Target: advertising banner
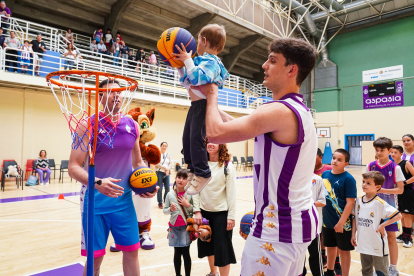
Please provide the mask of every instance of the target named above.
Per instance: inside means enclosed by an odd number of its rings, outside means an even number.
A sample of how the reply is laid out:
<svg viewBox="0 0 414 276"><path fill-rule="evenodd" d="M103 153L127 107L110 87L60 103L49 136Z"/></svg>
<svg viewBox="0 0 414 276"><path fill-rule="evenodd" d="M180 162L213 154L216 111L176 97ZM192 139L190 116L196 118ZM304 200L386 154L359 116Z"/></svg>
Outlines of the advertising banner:
<svg viewBox="0 0 414 276"><path fill-rule="evenodd" d="M381 108L401 106L405 105L404 104L403 91L403 81L399 81L397 82L392 82L380 84L371 85L363 86L363 101L364 109Z"/></svg>
<svg viewBox="0 0 414 276"><path fill-rule="evenodd" d="M399 65L397 66L393 66L384 68L380 68L371 70L363 71L362 73L363 83L377 81L402 78L403 76L403 65Z"/></svg>

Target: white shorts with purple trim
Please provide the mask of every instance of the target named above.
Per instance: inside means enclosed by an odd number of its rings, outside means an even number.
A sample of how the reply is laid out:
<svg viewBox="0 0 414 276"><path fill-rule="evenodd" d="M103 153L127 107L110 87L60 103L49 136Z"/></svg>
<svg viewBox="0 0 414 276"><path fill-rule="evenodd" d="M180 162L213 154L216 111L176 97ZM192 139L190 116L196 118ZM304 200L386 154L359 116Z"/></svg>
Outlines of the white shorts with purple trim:
<svg viewBox="0 0 414 276"><path fill-rule="evenodd" d="M249 235L246 241L241 261L241 276L302 276L306 252L310 242L296 244L298 243L292 243L272 242L257 238L251 235Z"/></svg>
<svg viewBox="0 0 414 276"><path fill-rule="evenodd" d="M134 251L140 249L139 233L137 219L134 207L132 204L130 207L117 212L105 214L95 215L94 224L94 257L99 257L105 255L105 249L110 231L115 241L116 249L123 251ZM87 224L87 217L86 213L82 213L82 220L81 253L82 256L87 256L86 234Z"/></svg>

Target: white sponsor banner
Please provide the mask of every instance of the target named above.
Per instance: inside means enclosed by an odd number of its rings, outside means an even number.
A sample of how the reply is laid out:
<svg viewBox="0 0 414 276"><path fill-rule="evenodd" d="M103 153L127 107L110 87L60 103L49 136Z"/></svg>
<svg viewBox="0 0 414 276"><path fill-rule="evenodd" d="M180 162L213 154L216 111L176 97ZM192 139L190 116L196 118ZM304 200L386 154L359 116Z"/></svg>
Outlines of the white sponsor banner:
<svg viewBox="0 0 414 276"><path fill-rule="evenodd" d="M363 83L377 81L392 79L402 78L403 76L403 65L399 65L397 66L393 66L389 67L370 70L364 71L362 73Z"/></svg>

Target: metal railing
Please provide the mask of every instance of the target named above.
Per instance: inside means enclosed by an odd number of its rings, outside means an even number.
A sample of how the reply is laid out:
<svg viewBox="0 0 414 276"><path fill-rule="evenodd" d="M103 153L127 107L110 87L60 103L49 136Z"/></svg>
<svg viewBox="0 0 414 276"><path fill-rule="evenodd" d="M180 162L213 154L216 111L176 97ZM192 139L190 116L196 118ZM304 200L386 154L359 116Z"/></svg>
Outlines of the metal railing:
<svg viewBox="0 0 414 276"><path fill-rule="evenodd" d="M181 99L190 99L186 90L180 83L178 71L164 66L159 66L142 63L124 59L100 53L94 53L86 50L78 49L76 59L65 58L63 54L58 56L47 54L42 54L43 58L43 62L37 71L33 69L33 65L37 60L33 52L29 59L27 72L24 73L34 76L38 74L45 75L53 71L60 70L69 70L73 69L80 70L92 70L117 74L131 77L139 81L139 89L138 93L144 93ZM226 91L220 90L219 95L219 105L243 108L255 108L268 101L268 99L254 97L237 91ZM0 69L7 71L12 70L22 74L22 62L17 60L21 53L20 49L7 47L0 51ZM225 84L225 88L234 89L229 80ZM70 81L77 81L77 77L74 74ZM10 52L10 50L18 52Z"/></svg>

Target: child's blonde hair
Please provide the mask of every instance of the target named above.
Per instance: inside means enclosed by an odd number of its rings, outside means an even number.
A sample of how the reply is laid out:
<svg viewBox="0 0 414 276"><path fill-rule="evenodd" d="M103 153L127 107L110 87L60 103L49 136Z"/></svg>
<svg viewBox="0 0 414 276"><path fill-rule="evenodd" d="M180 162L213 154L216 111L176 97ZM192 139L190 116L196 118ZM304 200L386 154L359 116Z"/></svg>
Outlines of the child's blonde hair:
<svg viewBox="0 0 414 276"><path fill-rule="evenodd" d="M219 53L223 50L226 42L226 32L224 28L224 26L216 24L208 24L201 29L200 34L201 37L205 37L208 42L210 43L210 47L215 50Z"/></svg>

